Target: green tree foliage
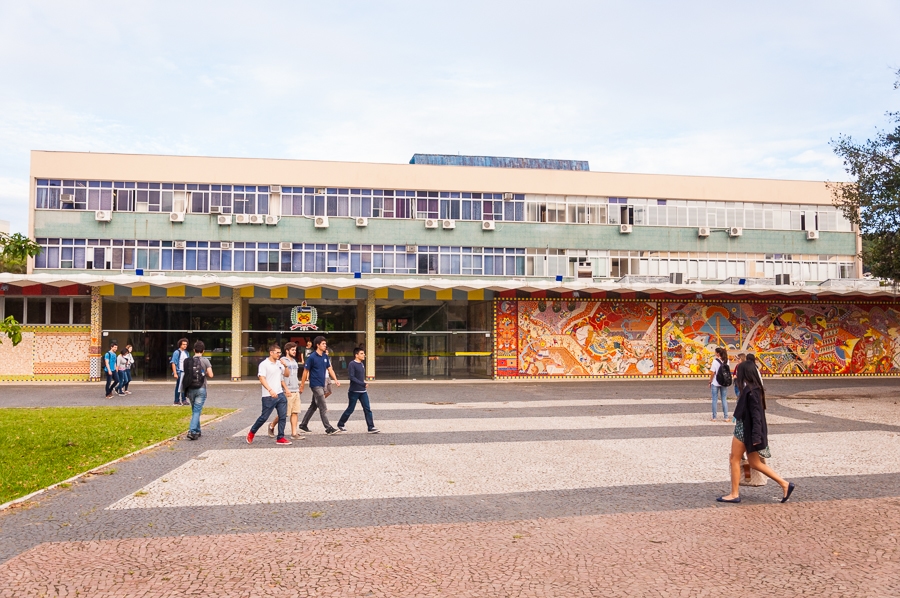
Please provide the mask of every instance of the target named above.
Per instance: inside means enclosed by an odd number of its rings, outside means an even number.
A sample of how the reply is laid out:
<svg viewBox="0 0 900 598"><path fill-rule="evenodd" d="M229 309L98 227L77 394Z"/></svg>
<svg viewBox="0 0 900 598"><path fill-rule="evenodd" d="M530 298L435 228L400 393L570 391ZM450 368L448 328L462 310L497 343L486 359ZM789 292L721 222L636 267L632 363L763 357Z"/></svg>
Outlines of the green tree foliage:
<svg viewBox="0 0 900 598"><path fill-rule="evenodd" d="M835 205L841 209L846 217L858 227L864 239L862 258L866 266L874 276L900 282L900 112L888 112L887 115L896 126L892 131L879 131L874 138L859 144L849 136L840 136L831 142L836 154L843 159L845 169L852 179L851 183L830 185ZM893 88L900 89L900 70Z"/></svg>
<svg viewBox="0 0 900 598"><path fill-rule="evenodd" d="M41 251L40 246L27 237L19 233L11 235L0 233L0 272L25 273L27 257L36 257ZM12 342L14 346L20 343L22 339L20 324L12 316L0 321L0 343L3 335L7 336Z"/></svg>

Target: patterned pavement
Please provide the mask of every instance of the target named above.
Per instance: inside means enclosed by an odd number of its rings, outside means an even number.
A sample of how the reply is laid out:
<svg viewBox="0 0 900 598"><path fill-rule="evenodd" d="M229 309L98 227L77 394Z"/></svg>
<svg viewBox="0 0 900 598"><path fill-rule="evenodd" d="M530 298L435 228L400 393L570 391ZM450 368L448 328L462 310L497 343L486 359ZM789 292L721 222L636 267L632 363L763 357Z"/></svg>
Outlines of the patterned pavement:
<svg viewBox="0 0 900 598"><path fill-rule="evenodd" d="M711 420L703 382L511 384L507 383L373 384L370 392L380 435L366 435L361 413L354 414L347 433L327 437L315 418L306 440L278 448L264 432L249 446L242 435L259 413L256 385L211 384L208 405L241 407L242 411L206 427L200 441L179 440L116 465L116 474L91 476L67 489L51 490L25 506L0 512L0 596L162 596L211 593L220 596L696 596L751 595L900 596L900 410L895 401L896 380L771 380L769 418L773 467L799 486L790 503L779 505L780 489L772 482L761 488L742 488L742 505L717 505L713 498L727 492L727 459L732 426ZM63 387L0 385L0 406L104 403L94 385ZM145 384L123 403L166 404L169 386ZM343 407L344 387L330 399L332 420Z"/></svg>

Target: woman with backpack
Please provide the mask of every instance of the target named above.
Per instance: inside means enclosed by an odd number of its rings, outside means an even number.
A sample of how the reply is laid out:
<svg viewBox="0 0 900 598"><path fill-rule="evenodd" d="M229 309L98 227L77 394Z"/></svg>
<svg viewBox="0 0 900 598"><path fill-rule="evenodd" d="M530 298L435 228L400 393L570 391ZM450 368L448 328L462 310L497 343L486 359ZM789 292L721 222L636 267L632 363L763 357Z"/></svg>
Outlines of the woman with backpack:
<svg viewBox="0 0 900 598"><path fill-rule="evenodd" d="M717 399L721 401L723 413L723 421L728 422L727 387L732 386L732 376L728 362L728 357L727 350L722 347L716 347L715 351L716 357L710 367L710 378L709 385L711 390L712 406L712 421L716 421L717 417Z"/></svg>
<svg viewBox="0 0 900 598"><path fill-rule="evenodd" d="M747 354L745 359L736 370L736 382L740 395L734 413L735 425L729 459L730 467L731 490L730 494L716 498L717 502L740 503L739 486L742 473L741 461L745 452L750 467L760 472L780 485L783 491L781 502L787 502L796 486L783 479L760 458L770 458L767 436L767 425L765 415L765 395L763 385L754 354Z"/></svg>

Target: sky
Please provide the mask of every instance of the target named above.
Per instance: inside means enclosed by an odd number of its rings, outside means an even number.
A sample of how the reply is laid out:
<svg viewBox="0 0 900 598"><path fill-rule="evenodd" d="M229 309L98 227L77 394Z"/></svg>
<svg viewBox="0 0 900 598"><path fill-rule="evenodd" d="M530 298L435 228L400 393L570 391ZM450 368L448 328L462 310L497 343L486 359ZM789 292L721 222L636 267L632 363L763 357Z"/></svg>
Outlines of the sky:
<svg viewBox="0 0 900 598"><path fill-rule="evenodd" d="M40 1L0 0L0 219L9 220L13 232L26 232L30 149L407 163L414 153L451 153L588 160L593 171L602 171L846 181L841 162L833 153L828 141L843 133L865 140L890 123L884 112L900 110L900 92L892 89L900 63L900 1L723 2L590 1L318 2L174 2Z"/></svg>

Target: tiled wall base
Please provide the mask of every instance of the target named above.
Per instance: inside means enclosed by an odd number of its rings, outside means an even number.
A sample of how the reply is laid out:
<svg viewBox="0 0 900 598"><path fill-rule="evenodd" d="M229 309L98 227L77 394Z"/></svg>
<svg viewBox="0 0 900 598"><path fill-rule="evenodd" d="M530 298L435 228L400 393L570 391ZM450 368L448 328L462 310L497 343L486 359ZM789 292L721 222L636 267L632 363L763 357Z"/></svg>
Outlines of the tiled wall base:
<svg viewBox="0 0 900 598"><path fill-rule="evenodd" d="M88 375L71 375L49 374L26 376L10 376L0 374L0 382L21 382L44 381L80 382L86 382L90 381Z"/></svg>
<svg viewBox="0 0 900 598"><path fill-rule="evenodd" d="M89 356L90 332L88 326L23 326L22 341L15 348L7 338L0 346L0 380L5 381L54 380L59 381L86 381L90 379L92 364ZM97 362L98 378L100 362L98 357Z"/></svg>

